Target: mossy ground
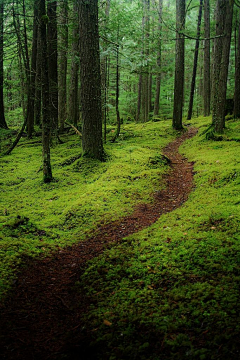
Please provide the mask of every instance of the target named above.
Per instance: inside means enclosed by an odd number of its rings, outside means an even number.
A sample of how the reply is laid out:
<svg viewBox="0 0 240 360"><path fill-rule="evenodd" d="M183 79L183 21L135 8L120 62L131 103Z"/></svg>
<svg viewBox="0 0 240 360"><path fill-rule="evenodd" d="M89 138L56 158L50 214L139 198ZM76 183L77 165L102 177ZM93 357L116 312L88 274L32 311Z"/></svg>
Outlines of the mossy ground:
<svg viewBox="0 0 240 360"><path fill-rule="evenodd" d="M206 140L204 132L209 125L210 119L198 118L191 123L199 128L199 135L183 144L181 151L189 160L195 162L195 188L188 200L181 208L162 216L154 225L125 239L91 262L74 289L86 292L91 305L83 329L93 338L88 350L98 359L182 360L187 359L239 359L240 312L239 291L240 266L239 239L240 170L239 161L239 121L228 121L226 130L221 141ZM117 143L106 146L109 157L106 163L88 162L83 158L73 161L80 156L80 143L77 137L66 136L64 145L55 145L52 150L52 159L55 182L44 185L39 169L41 164L41 146L37 144L30 146L25 139L11 156L1 158L1 202L0 219L1 227L0 244L2 295L6 292L20 264L26 256L36 256L73 243L82 239L99 224L116 219L131 212L135 203L151 201L150 194L161 187L160 177L167 169L166 165L154 166L159 159L160 149L173 139L170 121L125 126Z"/></svg>
<svg viewBox="0 0 240 360"><path fill-rule="evenodd" d="M188 200L181 208L162 216L153 226L122 240L121 244L116 245L99 257L93 260L78 284L80 289L87 292L92 307L86 317L86 327L93 336L91 347L98 355L98 359L146 359L150 360L209 359L239 359L240 313L239 288L240 272L240 237L239 233L240 213L240 165L239 122L229 121L222 141L208 141L203 133L211 119L200 118L193 121L199 128L199 135L183 144L180 151L191 161L195 161L195 188Z"/></svg>
<svg viewBox="0 0 240 360"><path fill-rule="evenodd" d="M176 134L171 129L171 122L164 121L160 123L134 124L124 125L117 143L105 145L108 158L106 162L99 162L81 157L81 147L80 138L76 135L66 135L61 137L65 144L59 144L53 139L51 153L54 181L49 184L44 184L42 179L41 162L41 138L36 138L29 140L23 138L11 155L0 157L0 163L1 170L0 177L1 196L0 202L0 294L5 294L13 281L20 264L25 256L37 256L48 253L58 247L63 247L83 239L99 225L112 221L132 212L134 206L140 202L148 202L152 199L151 194L162 187L161 178L168 168L164 162L159 163L159 155L162 149ZM1 131L1 151L10 141L9 131ZM108 137L113 136L110 127Z"/></svg>

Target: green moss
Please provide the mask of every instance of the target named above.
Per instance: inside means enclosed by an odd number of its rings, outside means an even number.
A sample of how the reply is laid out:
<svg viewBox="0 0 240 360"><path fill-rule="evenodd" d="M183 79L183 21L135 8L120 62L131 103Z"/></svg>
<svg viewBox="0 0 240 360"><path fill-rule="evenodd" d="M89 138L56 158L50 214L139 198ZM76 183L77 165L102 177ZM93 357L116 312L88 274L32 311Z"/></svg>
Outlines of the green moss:
<svg viewBox="0 0 240 360"><path fill-rule="evenodd" d="M240 147L239 142L235 142L237 123L229 122L221 144L206 139L203 132L210 122L209 118L194 119L194 124L199 127L199 135L181 145L181 152L191 161L195 161L195 188L188 200L181 208L163 216L152 226L123 240L121 244L115 246L93 261L81 279L81 285L88 295L92 308L86 316L86 326L89 330L93 329L94 343L98 351L98 358L145 359L227 359L230 353L233 359L238 359L239 355L240 307L239 303L240 253L240 220L239 205L240 201L239 164ZM112 327L104 326L104 318L112 323Z"/></svg>
<svg viewBox="0 0 240 360"><path fill-rule="evenodd" d="M174 136L169 121L159 124L150 123L137 125L133 124L122 126L122 131L117 142L106 146L108 157L107 161L103 162L85 158L81 156L81 145L78 136L61 135L65 144L54 144L51 150L52 169L54 178L50 183L44 183L42 179L42 154L41 143L36 139L28 140L23 138L11 155L2 157L0 179L1 188L0 209L0 223L2 234L0 241L0 271L3 281L0 293L5 293L11 283L7 281L17 270L23 255L34 256L40 253L48 253L57 246L66 246L86 238L87 234L99 225L112 221L132 212L135 205L140 202L150 202L154 191L162 187L161 178L168 168L164 163L160 163L153 168L149 168L149 159L160 156L161 150ZM19 216L22 219L28 218L29 223L39 231L24 232L21 227L14 230L11 226ZM9 132L4 131L0 133L5 141L9 141ZM47 233L43 238L42 232Z"/></svg>

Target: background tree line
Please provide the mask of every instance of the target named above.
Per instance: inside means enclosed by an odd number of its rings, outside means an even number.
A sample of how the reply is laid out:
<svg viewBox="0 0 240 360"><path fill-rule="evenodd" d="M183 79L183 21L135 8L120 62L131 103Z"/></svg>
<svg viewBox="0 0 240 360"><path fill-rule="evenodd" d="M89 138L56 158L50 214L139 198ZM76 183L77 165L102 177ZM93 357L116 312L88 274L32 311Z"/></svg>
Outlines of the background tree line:
<svg viewBox="0 0 240 360"><path fill-rule="evenodd" d="M189 118L201 114L212 115L211 129L217 133L221 133L225 126L226 98L237 119L240 115L240 92L239 75L240 67L239 0L100 0L58 0L0 0L0 127L6 129L11 126L22 125L21 129L8 154L15 145L26 128L29 139L41 128L43 147L43 169L45 182L52 179L50 156L50 140L53 135L61 142L61 134L69 125L81 132L84 155L104 159L103 141L106 140L107 124L116 124L116 129L112 141L118 137L122 121L148 121L149 119L172 118L174 129L181 129L183 115Z"/></svg>

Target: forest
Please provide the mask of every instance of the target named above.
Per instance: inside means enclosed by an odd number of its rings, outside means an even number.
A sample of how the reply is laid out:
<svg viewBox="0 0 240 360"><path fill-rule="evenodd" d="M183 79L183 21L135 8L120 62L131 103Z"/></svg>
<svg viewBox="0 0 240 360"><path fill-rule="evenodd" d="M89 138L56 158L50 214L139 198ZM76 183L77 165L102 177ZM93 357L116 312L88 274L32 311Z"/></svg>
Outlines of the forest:
<svg viewBox="0 0 240 360"><path fill-rule="evenodd" d="M4 360L128 360L215 360L240 360L240 306L239 291L240 269L240 164L240 0L0 0L0 358Z"/></svg>

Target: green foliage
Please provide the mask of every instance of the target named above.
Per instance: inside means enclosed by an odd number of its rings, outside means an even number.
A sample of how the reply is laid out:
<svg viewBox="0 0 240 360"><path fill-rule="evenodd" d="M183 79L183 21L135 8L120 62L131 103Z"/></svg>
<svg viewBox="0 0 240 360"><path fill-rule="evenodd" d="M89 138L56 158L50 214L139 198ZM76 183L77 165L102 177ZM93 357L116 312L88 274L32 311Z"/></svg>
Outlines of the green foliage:
<svg viewBox="0 0 240 360"><path fill-rule="evenodd" d="M164 186L161 182L161 177L168 169L163 160L153 166L149 166L149 159L158 159L161 150L174 136L170 122L162 122L157 124L149 123L142 125L124 125L117 142L106 146L108 157L106 163L81 157L81 147L78 136L61 135L65 144L53 144L51 155L54 180L48 184L43 183L41 163L42 154L41 143L38 139L22 139L11 155L0 158L1 163L0 184L1 188L0 209L0 261L1 285L0 294L5 294L11 284L13 276L22 260L23 256L33 256L43 253L48 253L58 246L66 246L83 239L99 225L119 218L132 212L135 205L141 202L150 202L152 198L151 194ZM0 137L6 141L10 140L8 131L0 131ZM107 133L110 140L112 136L111 127Z"/></svg>
<svg viewBox="0 0 240 360"><path fill-rule="evenodd" d="M98 354L98 359L146 359L150 360L208 359L227 359L230 353L232 359L239 359L239 347L238 343L240 328L239 282L240 276L239 235L240 171L239 160L240 144L233 139L238 136L236 130L239 126L239 122L229 122L224 139L219 143L206 139L203 134L211 119L201 118L193 120L199 128L199 135L183 144L180 151L191 161L195 161L195 188L188 200L182 207L168 214L163 215L153 226L122 240L121 244L116 245L91 262L80 281L82 291L86 292L92 305L90 311L86 316L86 327L93 336L93 346Z"/></svg>

